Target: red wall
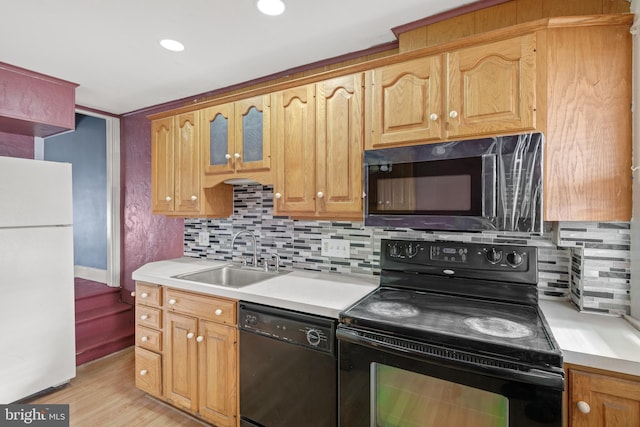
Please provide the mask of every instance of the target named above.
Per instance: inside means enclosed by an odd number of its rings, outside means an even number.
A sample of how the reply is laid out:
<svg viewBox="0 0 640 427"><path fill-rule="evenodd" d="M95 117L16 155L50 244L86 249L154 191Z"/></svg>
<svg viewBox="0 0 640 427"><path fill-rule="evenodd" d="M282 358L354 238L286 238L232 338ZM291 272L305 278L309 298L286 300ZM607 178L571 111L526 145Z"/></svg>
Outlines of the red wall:
<svg viewBox="0 0 640 427"><path fill-rule="evenodd" d="M121 119L121 185L122 211L121 286L127 291L121 293L126 302L134 303L129 292L134 289L134 282L131 276L133 271L149 262L179 257L183 256L183 233L184 221L180 219L171 219L164 216L151 214L151 131L150 122L146 117L150 112L146 111L142 113L132 114Z"/></svg>
<svg viewBox="0 0 640 427"><path fill-rule="evenodd" d="M12 134L0 132L0 156L25 158L34 159L34 138L31 136Z"/></svg>

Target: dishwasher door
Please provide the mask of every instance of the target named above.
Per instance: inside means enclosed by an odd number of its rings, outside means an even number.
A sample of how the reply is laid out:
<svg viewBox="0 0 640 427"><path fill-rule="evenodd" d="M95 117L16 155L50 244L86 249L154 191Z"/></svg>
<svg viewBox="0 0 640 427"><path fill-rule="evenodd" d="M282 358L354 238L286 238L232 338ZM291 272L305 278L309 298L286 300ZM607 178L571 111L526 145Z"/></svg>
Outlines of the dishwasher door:
<svg viewBox="0 0 640 427"><path fill-rule="evenodd" d="M334 352L324 352L304 345L300 345L285 341L287 334L294 331L300 333L311 330L318 332L313 324L289 323L285 320L271 318L269 326L288 325L286 332L276 337L240 329L240 410L242 426L286 427L335 427L337 423L337 359ZM335 339L332 332L330 339Z"/></svg>

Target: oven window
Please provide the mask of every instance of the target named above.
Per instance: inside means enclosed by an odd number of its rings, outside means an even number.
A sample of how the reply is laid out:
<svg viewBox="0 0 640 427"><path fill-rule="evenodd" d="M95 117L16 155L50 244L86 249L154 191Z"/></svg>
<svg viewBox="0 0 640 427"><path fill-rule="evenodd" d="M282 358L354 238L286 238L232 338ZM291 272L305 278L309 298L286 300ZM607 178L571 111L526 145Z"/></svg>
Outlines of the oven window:
<svg viewBox="0 0 640 427"><path fill-rule="evenodd" d="M508 399L501 395L404 370L373 362L371 366L371 427L457 427L462 426L487 427L501 427L508 426Z"/></svg>

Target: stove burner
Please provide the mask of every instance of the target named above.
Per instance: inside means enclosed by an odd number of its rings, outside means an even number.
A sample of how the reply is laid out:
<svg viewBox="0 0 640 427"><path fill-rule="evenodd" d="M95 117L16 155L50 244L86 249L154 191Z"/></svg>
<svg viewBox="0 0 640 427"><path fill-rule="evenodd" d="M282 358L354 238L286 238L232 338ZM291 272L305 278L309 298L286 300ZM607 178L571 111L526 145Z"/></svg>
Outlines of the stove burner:
<svg viewBox="0 0 640 427"><path fill-rule="evenodd" d="M463 320L463 323L474 331L491 336L507 338L522 338L534 335L534 331L530 328L528 326L505 319L496 317L469 317Z"/></svg>
<svg viewBox="0 0 640 427"><path fill-rule="evenodd" d="M419 314L419 310L413 306L407 303L387 301L379 301L369 304L366 308L366 310L371 313L384 316L398 318L406 318L415 316Z"/></svg>

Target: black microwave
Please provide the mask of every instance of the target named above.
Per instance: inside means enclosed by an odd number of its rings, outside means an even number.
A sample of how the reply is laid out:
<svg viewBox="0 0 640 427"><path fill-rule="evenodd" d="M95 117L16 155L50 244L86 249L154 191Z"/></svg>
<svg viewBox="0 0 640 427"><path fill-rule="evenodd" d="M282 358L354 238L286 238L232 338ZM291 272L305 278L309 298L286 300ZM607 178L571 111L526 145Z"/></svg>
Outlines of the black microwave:
<svg viewBox="0 0 640 427"><path fill-rule="evenodd" d="M364 224L368 226L391 227L404 227L422 230L478 231L488 230L525 232L541 234L543 229L542 206L543 179L542 174L543 136L540 132L516 135L364 151L365 198Z"/></svg>

